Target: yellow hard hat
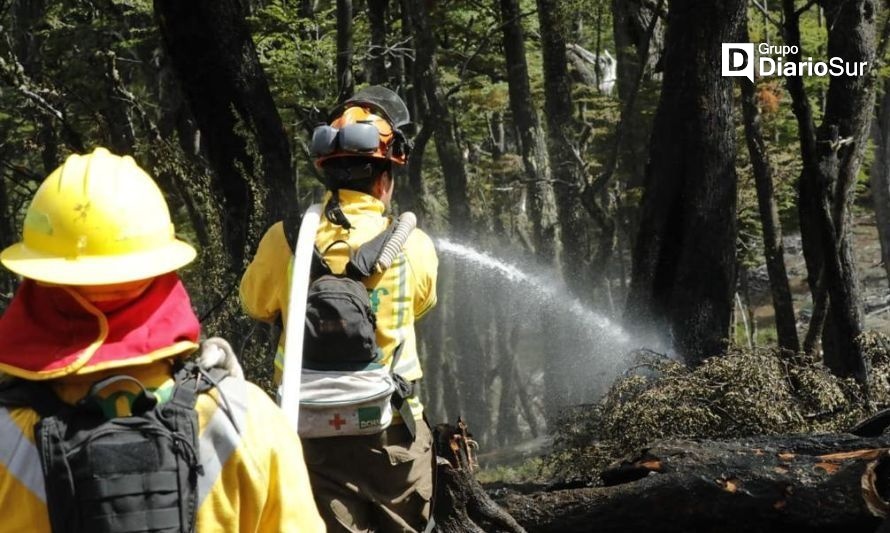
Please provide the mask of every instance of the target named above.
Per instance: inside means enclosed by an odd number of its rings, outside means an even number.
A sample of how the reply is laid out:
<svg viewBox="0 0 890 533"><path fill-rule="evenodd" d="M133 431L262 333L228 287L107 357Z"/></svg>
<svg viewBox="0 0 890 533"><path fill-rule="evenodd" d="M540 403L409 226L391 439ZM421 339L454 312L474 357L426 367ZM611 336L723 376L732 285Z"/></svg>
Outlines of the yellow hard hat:
<svg viewBox="0 0 890 533"><path fill-rule="evenodd" d="M22 241L7 248L0 255L0 262L10 270L25 277L41 281L66 285L98 285L120 283L154 277L180 268L193 260L197 253L192 246L175 238L168 207L160 190L150 176L129 156L119 157L102 148L97 148L89 155L70 155L63 164L46 178L34 196L25 216Z"/></svg>

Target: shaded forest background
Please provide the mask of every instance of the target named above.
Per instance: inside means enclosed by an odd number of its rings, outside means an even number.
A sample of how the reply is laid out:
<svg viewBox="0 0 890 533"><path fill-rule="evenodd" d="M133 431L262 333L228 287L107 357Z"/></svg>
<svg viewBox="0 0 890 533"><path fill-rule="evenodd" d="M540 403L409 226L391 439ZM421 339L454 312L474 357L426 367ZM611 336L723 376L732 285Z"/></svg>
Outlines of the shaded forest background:
<svg viewBox="0 0 890 533"><path fill-rule="evenodd" d="M100 145L133 157L156 178L167 195L181 236L200 248L199 260L183 273L206 332L227 336L239 348L250 376L268 387L276 328L251 322L240 311L236 285L264 230L277 219L297 225L300 210L321 198L306 140L329 108L367 83L386 84L404 96L416 123L412 161L397 177L396 211L413 210L440 245L440 305L420 327L425 373L423 392L431 420L452 420L462 414L490 449L548 435L562 407L598 400L614 378L635 364L641 349L696 366L713 356L764 346L787 365L809 365L858 389L832 397L829 407L850 398L877 402L865 330L888 330L890 254L890 92L885 91L886 6L873 1L515 0L243 0L0 0L0 245L16 241L26 203L44 176L71 154ZM872 65L862 78L720 78L720 42L792 43L814 59L838 56ZM5 274L0 279L0 310L14 293L16 280Z"/></svg>

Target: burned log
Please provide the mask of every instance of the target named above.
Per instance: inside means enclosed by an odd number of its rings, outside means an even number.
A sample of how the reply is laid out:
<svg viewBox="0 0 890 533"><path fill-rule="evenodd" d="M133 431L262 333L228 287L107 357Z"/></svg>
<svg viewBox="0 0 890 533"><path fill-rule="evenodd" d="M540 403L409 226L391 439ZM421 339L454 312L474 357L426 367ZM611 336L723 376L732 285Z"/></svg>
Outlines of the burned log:
<svg viewBox="0 0 890 533"><path fill-rule="evenodd" d="M876 531L888 509L890 470L888 459L890 436L862 437L849 434L758 437L726 441L663 441L609 467L602 475L605 487L589 488L507 496L502 503L507 511L530 532L700 532L751 532L792 531L827 532Z"/></svg>
<svg viewBox="0 0 890 533"><path fill-rule="evenodd" d="M496 504L474 477L474 472L477 467L475 460L475 444L462 421L458 419L457 425L440 424L433 430L438 458L435 507L434 512L437 533L525 533L524 529L507 513Z"/></svg>

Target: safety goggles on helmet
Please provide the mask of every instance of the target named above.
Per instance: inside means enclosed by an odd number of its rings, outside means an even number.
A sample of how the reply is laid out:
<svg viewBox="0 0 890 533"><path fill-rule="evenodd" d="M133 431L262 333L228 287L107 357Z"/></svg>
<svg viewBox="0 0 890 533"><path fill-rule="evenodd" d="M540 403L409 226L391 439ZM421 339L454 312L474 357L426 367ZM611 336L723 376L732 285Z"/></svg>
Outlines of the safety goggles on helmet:
<svg viewBox="0 0 890 533"><path fill-rule="evenodd" d="M318 157L331 154L338 150L348 152L359 153L373 153L380 147L379 129L371 122L359 122L346 125L340 129L325 124L317 126L313 132L310 149L313 156Z"/></svg>

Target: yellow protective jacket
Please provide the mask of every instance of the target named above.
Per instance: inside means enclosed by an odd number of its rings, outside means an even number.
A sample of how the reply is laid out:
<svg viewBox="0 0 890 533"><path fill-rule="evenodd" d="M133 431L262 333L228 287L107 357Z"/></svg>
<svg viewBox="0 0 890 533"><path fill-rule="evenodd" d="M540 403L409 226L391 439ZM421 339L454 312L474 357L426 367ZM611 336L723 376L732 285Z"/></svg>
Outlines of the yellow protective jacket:
<svg viewBox="0 0 890 533"><path fill-rule="evenodd" d="M197 401L200 459L205 472L198 481L197 533L289 532L314 533L326 531L313 500L299 439L281 412L263 391L242 379L226 378L220 382L220 387L200 396ZM41 463L34 439L34 425L39 418L36 412L28 408L0 409L0 533L26 532L33 533L51 533ZM136 378L165 400L172 390L170 360L163 360L147 365L130 367L81 376L69 376L51 382L58 396L66 402L74 402L85 394L92 383L108 375L124 372ZM120 413L130 408L120 391L137 392L132 383L110 385L103 395L118 399L115 407ZM219 394L224 394L232 411L227 414Z"/></svg>
<svg viewBox="0 0 890 533"><path fill-rule="evenodd" d="M438 260L432 240L421 230L415 229L410 235L402 251L387 271L365 280L371 303L377 317L376 328L377 343L384 355L383 363L389 366L394 351L399 344L404 343L395 371L411 382L423 376L417 350L414 323L435 305ZM285 324L287 319L288 295L293 252L287 242L283 225L280 221L272 226L262 238L255 256L241 280L240 290L242 305L249 316L257 320L271 322L280 316ZM325 253L325 258L335 273L342 272L349 258L349 252L380 234L391 223L391 219L384 216L385 206L381 201L370 195L350 190L339 190L341 208L353 227L348 231L323 217L316 236L316 246ZM276 377L280 377L284 340L282 335L276 360ZM423 409L418 402L412 400L411 405L414 415L419 416ZM348 246L338 243L330 246L337 241L345 241ZM327 193L325 203L331 196Z"/></svg>

